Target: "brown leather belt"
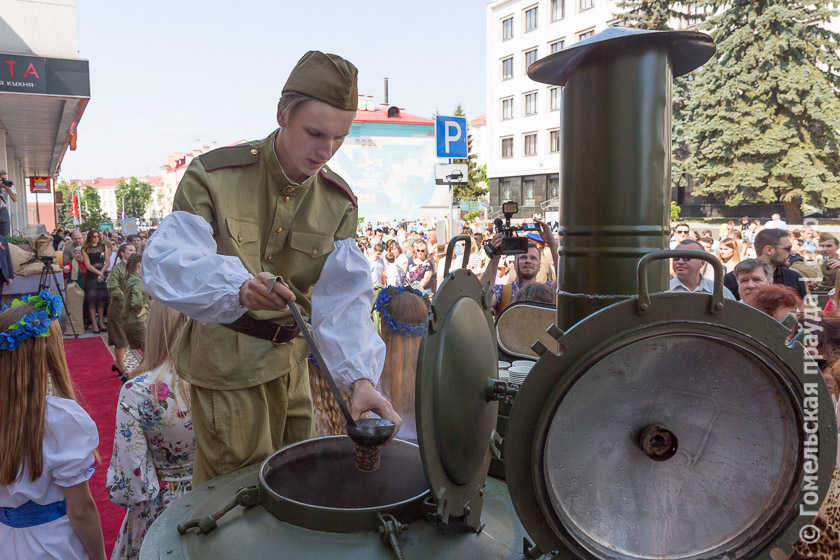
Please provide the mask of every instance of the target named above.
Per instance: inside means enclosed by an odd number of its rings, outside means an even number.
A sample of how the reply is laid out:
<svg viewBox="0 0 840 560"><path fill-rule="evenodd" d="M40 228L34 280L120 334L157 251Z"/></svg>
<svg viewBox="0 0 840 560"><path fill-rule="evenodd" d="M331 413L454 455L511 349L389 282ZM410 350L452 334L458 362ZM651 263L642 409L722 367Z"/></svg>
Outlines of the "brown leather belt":
<svg viewBox="0 0 840 560"><path fill-rule="evenodd" d="M296 324L280 324L270 320L259 320L246 313L232 323L222 325L232 330L254 337L270 341L274 344L283 344L287 343L297 336L300 332Z"/></svg>

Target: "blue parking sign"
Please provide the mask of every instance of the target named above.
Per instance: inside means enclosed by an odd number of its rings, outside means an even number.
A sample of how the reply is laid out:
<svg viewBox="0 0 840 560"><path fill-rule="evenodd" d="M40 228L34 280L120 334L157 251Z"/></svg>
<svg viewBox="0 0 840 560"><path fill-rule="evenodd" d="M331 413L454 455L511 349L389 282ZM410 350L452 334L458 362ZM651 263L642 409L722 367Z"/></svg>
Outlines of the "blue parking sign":
<svg viewBox="0 0 840 560"><path fill-rule="evenodd" d="M437 157L442 158L468 158L467 135L467 125L465 117L449 116L437 116L435 129L436 135L437 153Z"/></svg>

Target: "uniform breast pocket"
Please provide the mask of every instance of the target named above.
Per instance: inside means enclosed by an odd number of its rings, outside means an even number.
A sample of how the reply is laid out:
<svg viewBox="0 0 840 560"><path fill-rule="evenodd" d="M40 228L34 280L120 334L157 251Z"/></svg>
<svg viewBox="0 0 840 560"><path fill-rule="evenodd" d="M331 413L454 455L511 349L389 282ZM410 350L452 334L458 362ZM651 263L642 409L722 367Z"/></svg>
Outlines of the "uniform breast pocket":
<svg viewBox="0 0 840 560"><path fill-rule="evenodd" d="M325 256L334 249L334 241L332 236L327 236L296 231L292 231L289 237L289 245L294 249L309 256L312 259L317 259Z"/></svg>
<svg viewBox="0 0 840 560"><path fill-rule="evenodd" d="M257 224L235 219L228 217L226 220L226 224L232 245L232 249L240 254L241 258L245 261L246 266L254 267L259 271L260 255L260 247L259 228Z"/></svg>

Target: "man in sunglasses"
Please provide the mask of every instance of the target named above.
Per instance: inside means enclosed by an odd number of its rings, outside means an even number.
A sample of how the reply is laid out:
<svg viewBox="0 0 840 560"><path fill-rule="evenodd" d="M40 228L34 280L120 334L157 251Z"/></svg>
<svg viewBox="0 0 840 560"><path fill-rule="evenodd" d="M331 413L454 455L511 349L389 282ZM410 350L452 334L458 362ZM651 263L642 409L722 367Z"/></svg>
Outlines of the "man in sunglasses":
<svg viewBox="0 0 840 560"><path fill-rule="evenodd" d="M670 292L684 292L712 294L714 290L714 284L712 280L703 276L702 270L706 260L687 258L680 257L672 260L672 264L675 274L670 283ZM691 250L705 252L704 248L699 242L692 240L686 240L677 244L676 250ZM724 287L724 297L728 299L735 299L730 290Z"/></svg>
<svg viewBox="0 0 840 560"><path fill-rule="evenodd" d="M781 284L793 288L803 300L808 292L805 278L797 271L789 267L791 253L793 246L790 238L784 229L762 229L755 237L754 246L757 260L768 264L773 270L772 280L774 284ZM724 284L739 300L738 282L734 273L730 272L724 278Z"/></svg>
<svg viewBox="0 0 840 560"><path fill-rule="evenodd" d="M690 232L690 227L685 223L680 223L675 227L672 241L670 243L670 249L675 249L677 245L683 241L688 239Z"/></svg>

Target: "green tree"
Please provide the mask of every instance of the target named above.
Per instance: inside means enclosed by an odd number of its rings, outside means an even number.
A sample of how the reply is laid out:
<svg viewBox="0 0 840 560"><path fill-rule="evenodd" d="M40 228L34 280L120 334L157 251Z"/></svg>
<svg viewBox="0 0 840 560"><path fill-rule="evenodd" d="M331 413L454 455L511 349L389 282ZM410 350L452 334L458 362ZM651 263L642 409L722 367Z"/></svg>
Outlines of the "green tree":
<svg viewBox="0 0 840 560"><path fill-rule="evenodd" d="M471 151L472 141L468 126L467 126L468 152L468 157L465 159L452 159L453 163L467 164L468 168L468 183L453 186L453 199L456 201L469 201L484 200L488 191L486 177L486 167L479 169L476 163L476 155ZM467 116L460 102L455 109L454 116Z"/></svg>
<svg viewBox="0 0 840 560"><path fill-rule="evenodd" d="M91 186L86 186L81 190L80 207L83 224L92 224L94 228L98 229L98 224L112 222L111 218L104 214L101 208L101 201L97 189Z"/></svg>
<svg viewBox="0 0 840 560"><path fill-rule="evenodd" d="M685 17L685 13L674 9L679 3L672 0L619 0L615 6L622 11L613 15L628 27L655 30L666 30L671 29L671 21Z"/></svg>
<svg viewBox="0 0 840 560"><path fill-rule="evenodd" d="M128 217L142 218L145 214L146 207L151 200L153 187L145 181L141 181L132 176L127 183L121 179L115 190L115 195L118 207L118 214L123 214Z"/></svg>
<svg viewBox="0 0 840 560"><path fill-rule="evenodd" d="M788 221L800 221L802 207L840 207L840 155L838 151L840 123L840 80L839 35L822 27L837 12L832 1L818 0L804 4L785 0L701 0L700 4L710 7L715 13L702 27L710 29L717 46L717 55L698 71L690 87L686 118L691 124L686 139L690 151L689 164L695 177L695 193L734 205L750 202L784 202Z"/></svg>

